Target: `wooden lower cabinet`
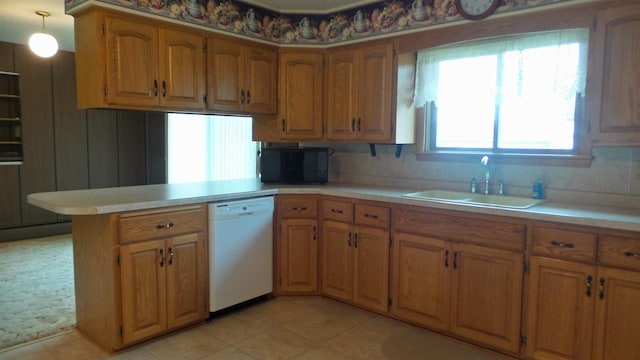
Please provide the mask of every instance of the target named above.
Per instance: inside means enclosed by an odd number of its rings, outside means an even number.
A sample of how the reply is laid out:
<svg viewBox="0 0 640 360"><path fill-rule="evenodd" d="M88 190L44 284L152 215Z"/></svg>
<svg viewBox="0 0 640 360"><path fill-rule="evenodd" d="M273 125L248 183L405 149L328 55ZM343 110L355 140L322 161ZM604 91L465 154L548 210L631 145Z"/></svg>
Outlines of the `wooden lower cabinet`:
<svg viewBox="0 0 640 360"><path fill-rule="evenodd" d="M389 292L389 229L358 225L332 220L324 220L322 231L322 293L337 298L348 301L369 309L384 312L388 312ZM356 204L356 214L360 208L366 208L366 205ZM378 209L374 205L371 209ZM358 214L355 219L359 219Z"/></svg>
<svg viewBox="0 0 640 360"><path fill-rule="evenodd" d="M73 228L77 329L109 350L118 350L139 342L206 319L209 315L208 298L208 265L207 212L206 204L200 204L132 212L100 215L74 216L72 224Z"/></svg>
<svg viewBox="0 0 640 360"><path fill-rule="evenodd" d="M640 273L630 271L614 269L601 266L598 270L597 283L597 292L594 335L594 350L593 359L604 360L612 359L621 360L636 360L640 358L640 343L638 335L640 331Z"/></svg>
<svg viewBox="0 0 640 360"><path fill-rule="evenodd" d="M278 268L277 283L276 287L279 293L313 293L318 291L318 243L317 239L318 235L317 220L314 218L293 218L289 219L282 219L280 223L280 233L278 239Z"/></svg>
<svg viewBox="0 0 640 360"><path fill-rule="evenodd" d="M194 233L161 240L150 241L121 246L121 269L123 308L123 329L122 333L125 344L155 335L169 329L180 327L207 317L205 302L206 297L204 284L205 274L202 266L203 260L203 233Z"/></svg>
<svg viewBox="0 0 640 360"><path fill-rule="evenodd" d="M596 268L592 265L534 256L531 260L529 283L526 335L527 336L526 351L526 356L537 359L591 359L593 320L593 314L597 293Z"/></svg>
<svg viewBox="0 0 640 360"><path fill-rule="evenodd" d="M441 330L447 330L449 325L451 273L449 268L451 264L450 255L450 245L443 240L428 237L402 233L395 233L393 246L392 293L393 300L391 310L396 315L415 323Z"/></svg>
<svg viewBox="0 0 640 360"><path fill-rule="evenodd" d="M442 240L428 237L402 233L396 233L394 237L393 305L392 312L400 317L416 323L453 333L471 340L514 353L519 351L523 255L519 253L464 244L452 243Z"/></svg>

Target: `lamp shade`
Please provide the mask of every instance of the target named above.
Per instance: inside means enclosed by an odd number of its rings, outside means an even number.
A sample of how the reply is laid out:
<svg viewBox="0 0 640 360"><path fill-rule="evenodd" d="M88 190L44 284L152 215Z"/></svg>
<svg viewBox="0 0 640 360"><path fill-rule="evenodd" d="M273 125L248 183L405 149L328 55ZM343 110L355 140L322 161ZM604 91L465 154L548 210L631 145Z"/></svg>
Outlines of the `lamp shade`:
<svg viewBox="0 0 640 360"><path fill-rule="evenodd" d="M44 33L34 33L29 40L29 46L32 51L38 56L47 58L52 56L56 54L58 50L58 43L55 38L51 35Z"/></svg>

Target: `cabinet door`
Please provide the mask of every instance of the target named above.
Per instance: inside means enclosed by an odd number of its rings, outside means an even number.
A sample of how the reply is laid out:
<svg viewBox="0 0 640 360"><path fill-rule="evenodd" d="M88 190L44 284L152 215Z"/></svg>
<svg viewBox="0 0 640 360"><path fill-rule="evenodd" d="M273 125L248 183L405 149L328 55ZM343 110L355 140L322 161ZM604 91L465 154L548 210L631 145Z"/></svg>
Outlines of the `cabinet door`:
<svg viewBox="0 0 640 360"><path fill-rule="evenodd" d="M366 47L361 50L359 69L358 87L359 91L358 100L358 118L357 123L358 139L366 141L387 141L391 139L391 123L392 119L391 106L391 100L394 96L392 84L393 76L393 44L390 43Z"/></svg>
<svg viewBox="0 0 640 360"><path fill-rule="evenodd" d="M360 226L355 227L354 244L354 301L358 304L373 309L386 312L388 310L389 294L388 284L389 282L389 231L380 229Z"/></svg>
<svg viewBox="0 0 640 360"><path fill-rule="evenodd" d="M107 100L109 104L137 106L147 106L158 105L159 84L158 73L158 29L154 26L139 22L133 22L106 15L106 37L107 41L106 50L107 74Z"/></svg>
<svg viewBox="0 0 640 360"><path fill-rule="evenodd" d="M281 138L293 140L321 140L323 135L323 97L324 91L323 80L323 55L319 53L284 53L280 55L279 74L279 118L282 124Z"/></svg>
<svg viewBox="0 0 640 360"><path fill-rule="evenodd" d="M468 245L460 244L453 246L453 260L451 318L451 331L456 334L492 346L512 352L518 352L519 344L521 307L523 254Z"/></svg>
<svg viewBox="0 0 640 360"><path fill-rule="evenodd" d="M528 291L527 314L527 335L526 355L536 359L591 359L593 316L596 294L595 266L539 257L532 257Z"/></svg>
<svg viewBox="0 0 640 360"><path fill-rule="evenodd" d="M159 34L160 68L160 104L167 107L200 110L204 108L204 102L203 37L197 34L172 30L161 30Z"/></svg>
<svg viewBox="0 0 640 360"><path fill-rule="evenodd" d="M322 292L324 294L336 297L346 300L351 300L353 295L353 253L354 235L351 224L333 221L326 221L323 223L322 240Z"/></svg>
<svg viewBox="0 0 640 360"><path fill-rule="evenodd" d="M250 113L261 114L274 114L277 112L278 80L277 74L278 68L277 53L275 49L259 47L248 46L246 50L246 63L245 94L246 98L245 107Z"/></svg>
<svg viewBox="0 0 640 360"><path fill-rule="evenodd" d="M598 273L598 291L596 303L596 321L594 339L594 359L637 360L640 353L640 342L637 337L640 332L640 308L639 304L640 294L640 273L601 267Z"/></svg>
<svg viewBox="0 0 640 360"><path fill-rule="evenodd" d="M592 110L594 121L592 128L593 136L596 143L603 143L625 145L640 145L640 76L636 76L640 71L640 49L637 45L640 41L640 2L630 5L619 7L609 7L598 14L594 53L595 59L594 86L593 91L595 99Z"/></svg>
<svg viewBox="0 0 640 360"><path fill-rule="evenodd" d="M223 111L242 111L244 104L241 95L244 91L244 76L245 72L244 47L241 42L235 42L217 38L207 38L207 89L208 109Z"/></svg>
<svg viewBox="0 0 640 360"><path fill-rule="evenodd" d="M317 230L317 219L281 219L281 230L278 247L279 257L279 268L278 289L282 292L300 292L305 293L318 291L318 253Z"/></svg>
<svg viewBox="0 0 640 360"><path fill-rule="evenodd" d="M167 257L163 240L156 240L121 246L122 315L123 319L123 343L128 343L154 335L163 331L167 328L166 287L166 275Z"/></svg>
<svg viewBox="0 0 640 360"><path fill-rule="evenodd" d="M341 51L328 54L327 97L327 138L330 140L344 140L355 139L356 135L356 125L358 116L357 111L357 100L358 92L357 83L358 79L357 62L357 53L354 51Z"/></svg>
<svg viewBox="0 0 640 360"><path fill-rule="evenodd" d="M450 287L452 256L449 245L443 240L401 233L395 233L393 245L392 296L392 312L401 318L437 329L448 330L449 322Z"/></svg>
<svg viewBox="0 0 640 360"><path fill-rule="evenodd" d="M177 327L198 321L206 318L208 314L208 308L206 302L206 284L207 280L206 271L206 255L204 247L204 235L200 233L193 233L168 239L166 243L167 295L167 306L168 328Z"/></svg>

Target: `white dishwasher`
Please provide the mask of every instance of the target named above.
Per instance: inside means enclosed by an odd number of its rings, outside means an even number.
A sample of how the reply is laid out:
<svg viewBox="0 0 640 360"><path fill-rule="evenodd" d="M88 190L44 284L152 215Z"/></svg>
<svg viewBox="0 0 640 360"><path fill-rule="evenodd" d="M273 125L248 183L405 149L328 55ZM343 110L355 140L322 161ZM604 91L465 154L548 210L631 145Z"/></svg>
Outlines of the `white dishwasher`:
<svg viewBox="0 0 640 360"><path fill-rule="evenodd" d="M210 284L210 312L214 312L272 292L273 288L273 237L272 226L274 206L274 200L273 196L226 202L209 203L209 212L210 252L209 258Z"/></svg>

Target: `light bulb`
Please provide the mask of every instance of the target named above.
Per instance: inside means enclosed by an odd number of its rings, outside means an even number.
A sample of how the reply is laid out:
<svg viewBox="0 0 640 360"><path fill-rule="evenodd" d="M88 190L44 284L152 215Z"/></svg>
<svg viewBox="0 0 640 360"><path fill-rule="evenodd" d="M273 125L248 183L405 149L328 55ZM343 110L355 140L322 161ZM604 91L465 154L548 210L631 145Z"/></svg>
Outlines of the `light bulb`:
<svg viewBox="0 0 640 360"><path fill-rule="evenodd" d="M37 55L41 57L47 58L52 56L56 54L58 50L58 44L55 38L51 35L44 33L34 33L29 40L29 46L32 51Z"/></svg>

